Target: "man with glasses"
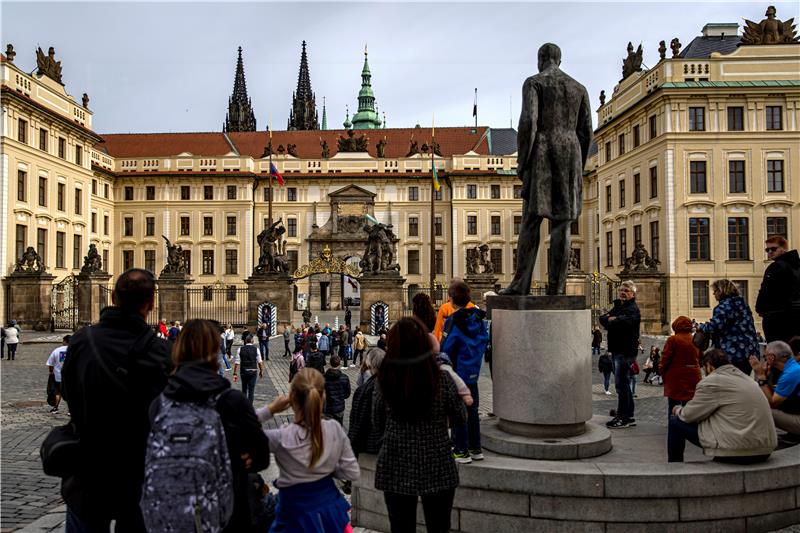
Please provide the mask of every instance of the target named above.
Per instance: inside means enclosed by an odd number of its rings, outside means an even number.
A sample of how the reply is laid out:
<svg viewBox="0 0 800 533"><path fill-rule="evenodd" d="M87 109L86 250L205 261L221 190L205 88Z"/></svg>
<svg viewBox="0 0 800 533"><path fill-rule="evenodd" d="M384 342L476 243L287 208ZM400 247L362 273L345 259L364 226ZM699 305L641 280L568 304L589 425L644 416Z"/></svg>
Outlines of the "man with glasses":
<svg viewBox="0 0 800 533"><path fill-rule="evenodd" d="M775 235L767 238L765 251L768 258L774 262L767 267L757 299L755 308L757 313L762 316L762 325L767 342L778 340L787 342L793 337L800 334L800 257L797 250L789 250L787 241L783 236Z"/></svg>
<svg viewBox="0 0 800 533"><path fill-rule="evenodd" d="M761 361L754 356L750 356L750 362L759 386L770 405L775 426L800 439L800 364L794 357L790 346L782 341L773 341L767 345L764 361ZM767 376L770 369L774 369L781 373L774 388L770 386Z"/></svg>
<svg viewBox="0 0 800 533"><path fill-rule="evenodd" d="M640 311L635 300L636 286L632 281L624 281L620 286L618 294L620 299L615 300L613 308L599 318L600 324L608 331L607 346L612 355L614 367L615 385L618 398L618 406L614 418L605 425L611 429L625 428L637 425L634 418L634 399L630 388L631 366L635 359L638 352L640 329Z"/></svg>

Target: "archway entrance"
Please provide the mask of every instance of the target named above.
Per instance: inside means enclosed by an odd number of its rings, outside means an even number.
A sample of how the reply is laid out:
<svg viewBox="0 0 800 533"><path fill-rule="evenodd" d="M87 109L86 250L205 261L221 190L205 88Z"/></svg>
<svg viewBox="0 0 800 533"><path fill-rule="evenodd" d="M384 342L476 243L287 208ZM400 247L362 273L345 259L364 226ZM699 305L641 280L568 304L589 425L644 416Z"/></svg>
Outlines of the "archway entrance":
<svg viewBox="0 0 800 533"><path fill-rule="evenodd" d="M352 306L360 304L360 291L358 281L360 274L357 256L352 256L345 260L335 257L329 246L325 246L317 258L312 260L309 264L298 267L293 276L295 280L310 278L310 291L308 308L312 310L325 311L334 311L347 309L349 302Z"/></svg>

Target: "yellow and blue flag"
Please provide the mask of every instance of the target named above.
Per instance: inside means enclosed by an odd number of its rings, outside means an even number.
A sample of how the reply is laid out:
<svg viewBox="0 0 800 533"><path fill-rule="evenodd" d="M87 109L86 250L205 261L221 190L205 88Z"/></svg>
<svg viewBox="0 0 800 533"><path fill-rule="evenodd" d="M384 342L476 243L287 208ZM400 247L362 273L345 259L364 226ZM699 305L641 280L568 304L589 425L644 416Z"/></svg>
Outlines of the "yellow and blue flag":
<svg viewBox="0 0 800 533"><path fill-rule="evenodd" d="M432 170L432 174L434 189L437 191L441 190L440 189L440 182L439 182L437 170L433 161L431 162Z"/></svg>

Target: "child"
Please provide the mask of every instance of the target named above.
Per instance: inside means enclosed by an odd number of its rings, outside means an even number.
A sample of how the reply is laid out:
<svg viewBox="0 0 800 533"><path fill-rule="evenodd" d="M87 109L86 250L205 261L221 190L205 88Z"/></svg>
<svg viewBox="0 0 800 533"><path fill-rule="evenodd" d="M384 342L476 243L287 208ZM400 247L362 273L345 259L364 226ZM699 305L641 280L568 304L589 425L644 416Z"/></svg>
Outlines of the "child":
<svg viewBox="0 0 800 533"><path fill-rule="evenodd" d="M473 403L473 399L470 391L463 379L458 375L452 367L451 361L449 357L446 353L438 353L436 359L436 360L440 368L448 373L455 383L459 394L466 406L471 406Z"/></svg>
<svg viewBox="0 0 800 533"><path fill-rule="evenodd" d="M302 346L295 351L292 357L289 370L289 382L291 382L294 377L299 371L305 367L305 359L304 359Z"/></svg>
<svg viewBox="0 0 800 533"><path fill-rule="evenodd" d="M337 421L343 425L343 418L345 407L345 400L350 397L351 391L349 378L341 372L341 361L340 357L336 355L332 355L330 359L330 368L324 373L326 398L324 412L327 417Z"/></svg>
<svg viewBox="0 0 800 533"><path fill-rule="evenodd" d="M263 423L290 406L294 413L294 423L282 425L279 429L266 429L270 450L274 455L279 468L279 476L275 483L279 491L273 531L344 531L349 522L348 512L351 506L337 489L333 479L358 480L360 473L359 467L346 434L339 423L321 418L325 399L323 375L309 367L299 371L291 382L289 396L281 395L266 407L257 410L258 419Z"/></svg>

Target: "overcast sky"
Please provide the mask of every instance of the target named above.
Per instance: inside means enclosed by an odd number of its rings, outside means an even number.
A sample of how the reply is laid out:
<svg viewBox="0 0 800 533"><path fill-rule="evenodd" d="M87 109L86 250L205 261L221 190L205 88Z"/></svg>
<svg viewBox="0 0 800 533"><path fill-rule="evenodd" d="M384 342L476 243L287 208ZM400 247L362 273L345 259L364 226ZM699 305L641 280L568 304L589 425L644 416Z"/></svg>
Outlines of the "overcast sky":
<svg viewBox="0 0 800 533"><path fill-rule="evenodd" d="M6 2L1 2L2 44L13 43L17 53L15 64L26 71L35 70L35 47L55 47L67 92L79 99L83 92L90 94L95 129L98 133L221 131L234 78L237 46L243 47L247 85L260 130L265 130L271 114L273 129L285 129L298 72L302 39L307 41L312 85L322 117L322 99L326 97L329 129L341 128L347 104L352 114L357 105L364 46L367 42L372 83L379 110L386 113L388 127L428 126L434 113L437 126L471 125L474 88L478 88L479 124L495 127L517 126L522 81L536 72L537 47L548 41L558 44L563 52L562 69L586 86L596 109L600 89L610 95L619 79L628 41L643 45L645 66L658 63L658 42L678 37L685 47L708 22L742 22L742 18L760 21L769 3L776 5L779 19L800 18L797 2L646 2L402 3L278 2L81 3Z"/></svg>

